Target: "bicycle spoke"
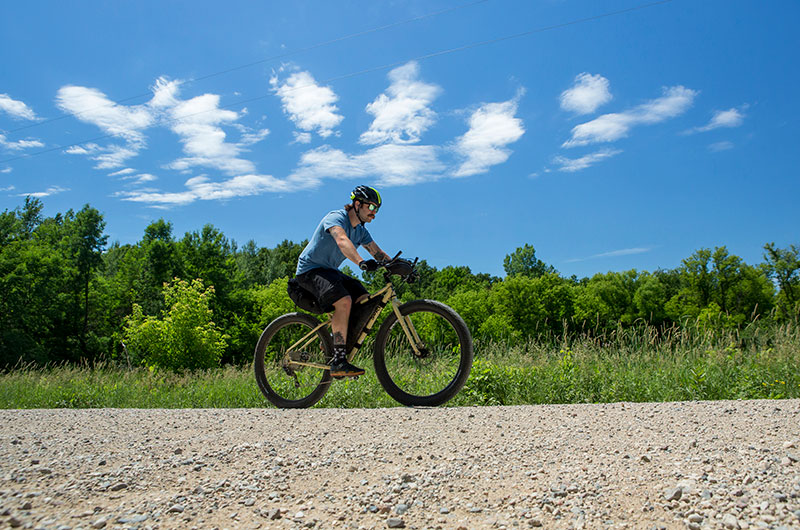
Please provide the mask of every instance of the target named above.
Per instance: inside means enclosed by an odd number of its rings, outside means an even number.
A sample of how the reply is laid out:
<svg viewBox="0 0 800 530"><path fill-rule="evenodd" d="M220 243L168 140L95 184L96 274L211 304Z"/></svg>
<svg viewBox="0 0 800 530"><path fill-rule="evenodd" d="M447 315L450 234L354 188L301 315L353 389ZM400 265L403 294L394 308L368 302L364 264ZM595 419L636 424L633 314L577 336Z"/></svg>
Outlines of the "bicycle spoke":
<svg viewBox="0 0 800 530"><path fill-rule="evenodd" d="M259 385L267 398L278 406L291 407L310 406L322 396L329 379L328 372L321 368L327 365L326 345L324 340L329 334L326 328L321 328L316 324L316 320L307 316L297 316L289 315L270 324L261 339L256 354L256 374Z"/></svg>
<svg viewBox="0 0 800 530"><path fill-rule="evenodd" d="M399 322L392 327L384 348L383 360L388 375L396 386L403 392L413 396L428 396L438 393L450 385L458 375L461 362L461 348L458 335L452 324L441 315L429 312L421 311L406 315L404 319L406 323L410 323L408 333ZM418 348L413 347L412 342L417 342Z"/></svg>

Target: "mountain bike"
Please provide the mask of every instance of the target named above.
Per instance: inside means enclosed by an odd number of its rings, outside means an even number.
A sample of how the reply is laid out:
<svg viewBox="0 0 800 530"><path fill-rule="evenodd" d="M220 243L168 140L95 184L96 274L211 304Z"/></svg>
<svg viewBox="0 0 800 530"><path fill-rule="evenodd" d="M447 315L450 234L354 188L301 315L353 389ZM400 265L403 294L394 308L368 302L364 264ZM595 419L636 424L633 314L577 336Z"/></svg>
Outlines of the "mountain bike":
<svg viewBox="0 0 800 530"><path fill-rule="evenodd" d="M437 406L445 403L459 392L469 376L474 355L471 335L463 319L450 307L437 301L422 299L401 304L395 291L394 276L411 283L419 277L416 268L417 260L411 261L399 258L399 253L392 260L379 263L387 283L384 287L352 307L348 328L346 349L348 361L352 361L362 348L385 307L389 305L391 310L380 326L373 342L373 365L378 381L392 398L405 406ZM255 349L254 370L259 389L270 402L281 408L303 408L312 406L325 395L333 381L328 367L333 351L330 315L322 321L309 313L295 312L276 317L264 330Z"/></svg>

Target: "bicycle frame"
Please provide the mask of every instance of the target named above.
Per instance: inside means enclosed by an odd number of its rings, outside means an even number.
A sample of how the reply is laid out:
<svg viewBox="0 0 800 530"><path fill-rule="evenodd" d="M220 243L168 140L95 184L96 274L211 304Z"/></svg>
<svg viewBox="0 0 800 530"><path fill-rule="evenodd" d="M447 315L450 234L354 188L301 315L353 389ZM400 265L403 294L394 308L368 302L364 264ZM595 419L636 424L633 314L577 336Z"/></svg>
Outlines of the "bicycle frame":
<svg viewBox="0 0 800 530"><path fill-rule="evenodd" d="M382 298L380 303L361 331L357 340L346 357L351 362L360 349L363 342L371 331L386 304L390 304L404 332L412 346L415 355L420 356L420 349L424 346L410 319L402 315L399 309L401 304L397 298L393 284L387 279L387 284L381 289L357 304L364 304L377 298ZM284 361L289 367L310 367L328 371L331 367L325 364L305 362L292 359L289 352L307 349L316 338L316 333L319 329L332 325L330 316L289 347L287 357Z"/></svg>

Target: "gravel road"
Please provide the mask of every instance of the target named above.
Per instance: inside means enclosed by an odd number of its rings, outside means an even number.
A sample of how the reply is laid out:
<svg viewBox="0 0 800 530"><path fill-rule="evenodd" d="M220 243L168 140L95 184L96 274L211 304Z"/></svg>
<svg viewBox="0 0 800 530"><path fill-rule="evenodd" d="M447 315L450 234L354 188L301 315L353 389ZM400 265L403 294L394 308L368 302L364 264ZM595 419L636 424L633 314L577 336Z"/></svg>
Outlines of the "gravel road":
<svg viewBox="0 0 800 530"><path fill-rule="evenodd" d="M686 528L695 529L800 528L800 400L786 400L461 408L348 410L332 409L285 411L272 409L156 410L0 410L0 526L55 529L148 528L590 528Z"/></svg>

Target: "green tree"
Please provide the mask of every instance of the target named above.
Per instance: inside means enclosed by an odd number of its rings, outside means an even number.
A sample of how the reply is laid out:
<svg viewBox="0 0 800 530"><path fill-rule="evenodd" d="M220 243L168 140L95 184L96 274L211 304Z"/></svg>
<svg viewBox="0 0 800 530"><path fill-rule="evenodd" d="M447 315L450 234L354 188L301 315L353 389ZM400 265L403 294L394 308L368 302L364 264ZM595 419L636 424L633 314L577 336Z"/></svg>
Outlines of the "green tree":
<svg viewBox="0 0 800 530"><path fill-rule="evenodd" d="M555 268L536 258L534 246L526 244L522 247L518 247L513 253L505 256L503 267L508 277L518 275L532 277L536 278L548 273L556 273Z"/></svg>
<svg viewBox="0 0 800 530"><path fill-rule="evenodd" d="M800 316L800 248L792 244L786 249L777 248L773 242L764 245L765 272L769 278L776 282L780 289L778 296L778 302L779 318L795 317Z"/></svg>
<svg viewBox="0 0 800 530"><path fill-rule="evenodd" d="M575 301L571 283L555 273L549 273L536 278L520 275L507 278L493 288L497 319L510 324L515 332L524 337L533 337L549 333L562 333L567 322L573 318Z"/></svg>
<svg viewBox="0 0 800 530"><path fill-rule="evenodd" d="M91 351L87 345L87 336L89 332L90 302L90 286L95 273L102 263L102 252L108 238L102 234L106 224L100 212L86 204L77 214L68 216L65 224L67 253L74 266L74 292L76 296L76 306L81 308L81 322L78 328L78 338L82 353L88 357L94 357L97 351Z"/></svg>
<svg viewBox="0 0 800 530"><path fill-rule="evenodd" d="M578 322L594 323L600 327L613 328L620 324L631 324L636 318L634 299L637 288L636 283L639 274L634 269L620 273L616 272L600 273L596 274L584 285L578 288L575 304L575 317Z"/></svg>

